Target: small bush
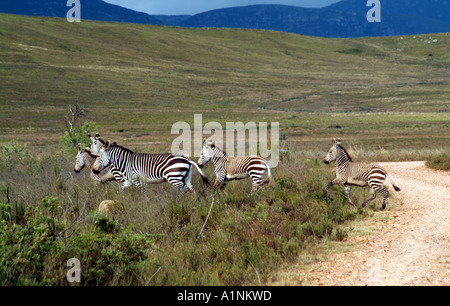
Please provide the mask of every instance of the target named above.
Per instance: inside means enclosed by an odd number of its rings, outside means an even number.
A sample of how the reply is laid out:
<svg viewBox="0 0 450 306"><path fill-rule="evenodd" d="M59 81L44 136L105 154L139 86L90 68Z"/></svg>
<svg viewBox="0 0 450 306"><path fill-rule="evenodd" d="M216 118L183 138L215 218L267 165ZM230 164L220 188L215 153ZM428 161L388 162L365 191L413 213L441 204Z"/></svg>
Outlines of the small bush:
<svg viewBox="0 0 450 306"><path fill-rule="evenodd" d="M450 155L448 154L443 153L441 154L429 157L427 161L426 162L426 166L433 169L449 171L450 169Z"/></svg>
<svg viewBox="0 0 450 306"><path fill-rule="evenodd" d="M71 135L66 131L59 141L61 146L64 150L71 151L80 143L85 147L91 143L90 139L87 136L87 134L92 133L97 130L97 126L95 122L91 121L88 121L83 123L82 127L76 127L73 134Z"/></svg>
<svg viewBox="0 0 450 306"><path fill-rule="evenodd" d="M8 159L13 159L11 158L20 159L24 157L25 157L26 153L25 149L26 149L27 144L20 145L16 140L9 145L3 146L1 151L3 158Z"/></svg>

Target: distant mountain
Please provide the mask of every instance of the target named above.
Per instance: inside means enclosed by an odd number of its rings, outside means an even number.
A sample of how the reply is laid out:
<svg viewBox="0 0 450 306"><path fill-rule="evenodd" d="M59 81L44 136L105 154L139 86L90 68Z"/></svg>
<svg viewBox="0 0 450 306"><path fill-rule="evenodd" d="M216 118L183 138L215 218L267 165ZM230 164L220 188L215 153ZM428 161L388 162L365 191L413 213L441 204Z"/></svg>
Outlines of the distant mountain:
<svg viewBox="0 0 450 306"><path fill-rule="evenodd" d="M351 37L407 35L444 32L450 32L450 1L432 0L381 0L381 23L368 23L366 16L370 8L366 6L367 0L344 0L323 8L305 8L282 5L256 5L213 10L195 15L150 15L128 9L99 0L81 0L81 19L165 25L187 27L213 27L259 29L282 31L305 35L329 37ZM67 0L0 0L0 12L16 14L39 16L66 17L67 12L70 8L66 6Z"/></svg>
<svg viewBox="0 0 450 306"><path fill-rule="evenodd" d="M446 32L450 32L450 1L426 0L401 0L381 1L381 23L368 23L366 15L370 8L366 6L367 1L357 0L345 0L338 3L319 9L297 7L281 5L256 5L214 10L194 15L178 25L186 27L218 27L274 30L314 36L337 37L386 36Z"/></svg>
<svg viewBox="0 0 450 306"><path fill-rule="evenodd" d="M160 25L162 22L146 13L138 12L115 5L99 0L81 0L81 19L90 20L109 21L135 23L152 24ZM5 13L25 15L38 16L58 17L65 18L70 7L66 6L67 0L0 0L0 12Z"/></svg>

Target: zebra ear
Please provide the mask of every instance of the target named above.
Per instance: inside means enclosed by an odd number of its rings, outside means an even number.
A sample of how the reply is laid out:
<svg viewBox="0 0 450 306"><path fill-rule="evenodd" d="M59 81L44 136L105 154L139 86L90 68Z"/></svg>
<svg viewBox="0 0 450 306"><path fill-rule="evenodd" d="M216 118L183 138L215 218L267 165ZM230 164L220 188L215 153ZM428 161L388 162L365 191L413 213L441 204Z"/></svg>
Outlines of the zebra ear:
<svg viewBox="0 0 450 306"><path fill-rule="evenodd" d="M210 138L206 140L205 141L204 143L206 147L211 147L214 143L212 139L213 138Z"/></svg>
<svg viewBox="0 0 450 306"><path fill-rule="evenodd" d="M96 139L99 139L100 138L100 134L98 133L96 133L95 136Z"/></svg>
<svg viewBox="0 0 450 306"><path fill-rule="evenodd" d="M336 142L336 145L340 146L341 145L341 141L339 137Z"/></svg>
<svg viewBox="0 0 450 306"><path fill-rule="evenodd" d="M79 151L83 150L82 144L80 143L78 143L78 149Z"/></svg>
<svg viewBox="0 0 450 306"><path fill-rule="evenodd" d="M105 142L107 143L104 144L105 149L107 149L110 145L110 141L109 140Z"/></svg>

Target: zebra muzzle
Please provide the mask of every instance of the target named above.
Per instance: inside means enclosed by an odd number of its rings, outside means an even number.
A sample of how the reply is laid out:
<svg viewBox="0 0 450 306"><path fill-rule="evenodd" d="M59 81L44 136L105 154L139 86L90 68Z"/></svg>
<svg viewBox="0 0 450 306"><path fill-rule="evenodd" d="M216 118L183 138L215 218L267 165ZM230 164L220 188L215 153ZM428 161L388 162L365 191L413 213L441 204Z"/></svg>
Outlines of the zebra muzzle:
<svg viewBox="0 0 450 306"><path fill-rule="evenodd" d="M101 172L99 170L95 169L92 170L94 174L98 174Z"/></svg>
<svg viewBox="0 0 450 306"><path fill-rule="evenodd" d="M328 165L329 163L329 161L324 160L324 163Z"/></svg>

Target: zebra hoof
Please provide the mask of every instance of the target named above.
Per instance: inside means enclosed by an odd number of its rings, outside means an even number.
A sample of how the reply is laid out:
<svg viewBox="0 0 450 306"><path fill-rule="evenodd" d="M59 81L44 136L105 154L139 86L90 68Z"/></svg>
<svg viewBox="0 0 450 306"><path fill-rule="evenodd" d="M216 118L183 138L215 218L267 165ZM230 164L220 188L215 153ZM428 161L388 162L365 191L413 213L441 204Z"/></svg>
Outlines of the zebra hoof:
<svg viewBox="0 0 450 306"><path fill-rule="evenodd" d="M386 207L386 203L383 203L382 206L383 211Z"/></svg>
<svg viewBox="0 0 450 306"><path fill-rule="evenodd" d="M323 200L326 201L328 200L328 198L325 194L325 196L323 196Z"/></svg>

